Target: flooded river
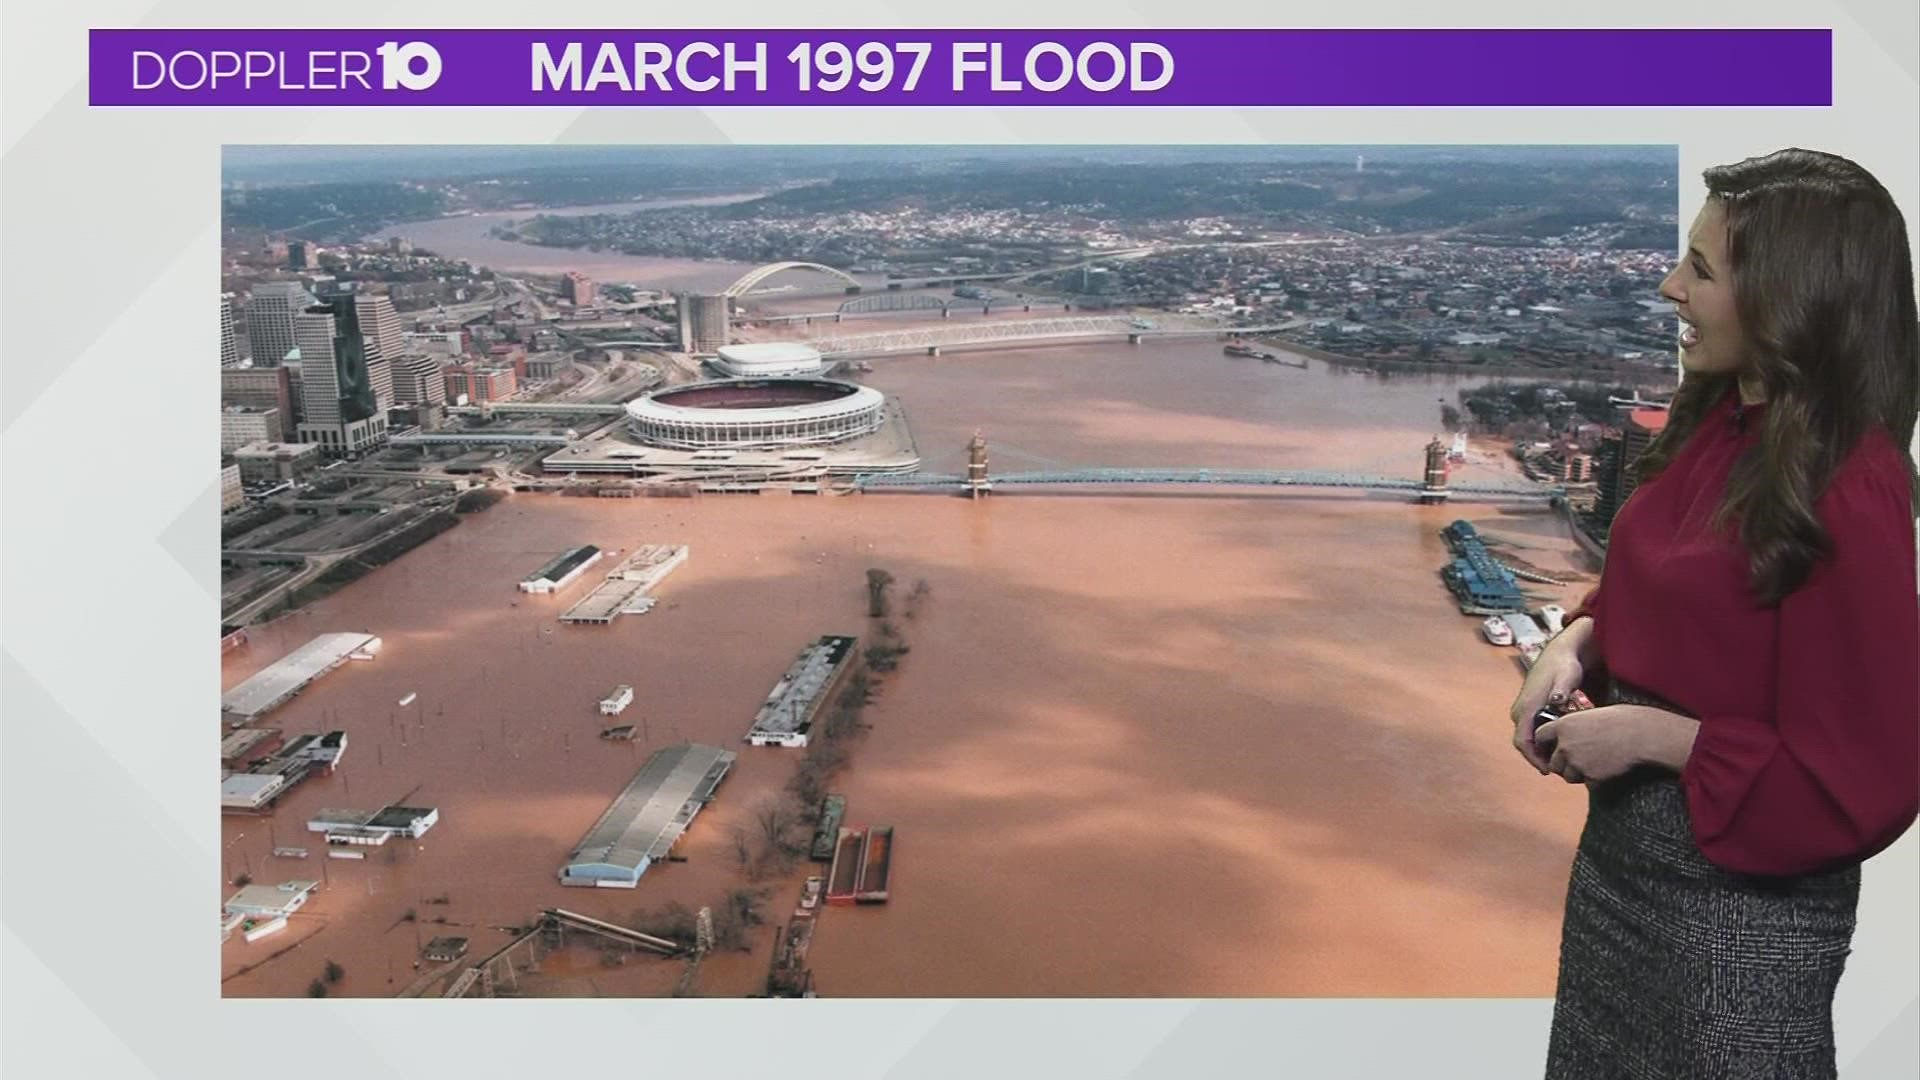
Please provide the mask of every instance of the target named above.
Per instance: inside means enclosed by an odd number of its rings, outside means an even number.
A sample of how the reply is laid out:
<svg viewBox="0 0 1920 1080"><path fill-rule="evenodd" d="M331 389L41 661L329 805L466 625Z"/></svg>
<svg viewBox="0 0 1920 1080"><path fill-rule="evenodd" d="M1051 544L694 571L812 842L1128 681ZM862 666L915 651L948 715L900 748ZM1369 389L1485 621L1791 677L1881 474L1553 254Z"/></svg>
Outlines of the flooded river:
<svg viewBox="0 0 1920 1080"><path fill-rule="evenodd" d="M1534 774L1508 748L1505 709L1520 679L1511 651L1488 647L1438 583L1442 525L1463 515L1543 569L1576 569L1577 553L1557 517L1487 504L1418 508L1397 497L1211 489L1000 495L978 502L916 494L596 500L517 495L302 612L261 628L223 664L227 686L323 631L366 630L384 637L380 658L333 672L263 722L293 732L344 727L352 743L338 774L309 781L269 819L225 819L223 873L268 882L326 874L328 887L277 937L223 948L228 995L301 995L330 958L346 969L335 994L386 996L411 982L420 940L464 933L483 956L544 906L618 919L668 903L710 904L741 883L733 839L791 775L796 752L740 743L754 712L799 648L822 633L866 633L864 573L873 566L931 589L922 612L897 622L912 648L867 712L872 726L833 788L849 796L849 823L896 826L892 902L824 912L809 959L825 996L958 995L1550 995L1562 898L1585 791ZM983 428L996 471L1062 464L1320 468L1414 476L1456 381L1232 361L1213 343L1084 346L881 360L866 379L904 402L929 469L957 470L966 438ZM687 861L654 867L633 891L562 889L555 872L651 751L687 739L738 750L736 769L681 843ZM523 597L513 584L565 546L691 545L653 612L594 628L554 620L600 576L592 570L558 597ZM441 810L435 830L358 862L270 857L274 843L322 849L302 824L319 807L374 808L399 799ZM567 957L548 964L553 993L658 994L672 988L679 964ZM747 995L764 985L772 932L760 929L751 952L715 955L699 973L701 994ZM636 686L636 743L601 742L596 702L619 682ZM787 913L811 864L774 883L770 915ZM1505 471L1497 455L1478 447L1470 476Z"/></svg>

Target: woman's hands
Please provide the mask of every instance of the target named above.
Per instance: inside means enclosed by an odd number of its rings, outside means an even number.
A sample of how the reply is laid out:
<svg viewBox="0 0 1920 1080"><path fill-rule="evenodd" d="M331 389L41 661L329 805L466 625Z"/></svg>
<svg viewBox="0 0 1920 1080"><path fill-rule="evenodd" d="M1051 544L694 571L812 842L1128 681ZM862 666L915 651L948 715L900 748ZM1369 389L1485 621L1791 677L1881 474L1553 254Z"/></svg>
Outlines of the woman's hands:
<svg viewBox="0 0 1920 1080"><path fill-rule="evenodd" d="M1678 771L1684 767L1698 729L1698 720L1649 705L1619 704L1578 711L1541 725L1533 734L1536 753L1548 753L1546 770L1560 775L1571 784L1615 778L1639 764L1657 764Z"/></svg>
<svg viewBox="0 0 1920 1080"><path fill-rule="evenodd" d="M1592 619L1579 619L1567 627L1548 644L1530 669L1510 711L1513 728L1512 745L1539 773L1547 774L1550 764L1547 753L1537 746L1532 718L1543 708L1551 706L1557 710L1567 709L1584 678L1585 668L1581 653L1592 631Z"/></svg>
<svg viewBox="0 0 1920 1080"><path fill-rule="evenodd" d="M1640 764L1657 764L1679 772L1684 768L1698 730L1698 720L1656 707L1624 704L1594 708L1578 690L1590 660L1591 618L1576 619L1547 645L1527 676L1511 708L1514 748L1541 774L1555 773L1571 784L1611 779ZM1546 706L1565 714L1534 729L1533 717Z"/></svg>

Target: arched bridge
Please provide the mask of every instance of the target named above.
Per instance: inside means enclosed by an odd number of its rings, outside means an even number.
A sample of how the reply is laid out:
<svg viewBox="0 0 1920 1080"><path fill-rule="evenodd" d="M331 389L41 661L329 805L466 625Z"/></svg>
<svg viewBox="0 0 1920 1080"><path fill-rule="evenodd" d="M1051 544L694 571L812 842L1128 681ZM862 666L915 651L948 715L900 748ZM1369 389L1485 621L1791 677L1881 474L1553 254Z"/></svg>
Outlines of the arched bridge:
<svg viewBox="0 0 1920 1080"><path fill-rule="evenodd" d="M840 279L855 290L862 288L861 283L844 271L818 263L798 261L785 261L760 266L743 275L727 288L722 294L732 299L743 296L768 278L790 270L805 270L829 275Z"/></svg>

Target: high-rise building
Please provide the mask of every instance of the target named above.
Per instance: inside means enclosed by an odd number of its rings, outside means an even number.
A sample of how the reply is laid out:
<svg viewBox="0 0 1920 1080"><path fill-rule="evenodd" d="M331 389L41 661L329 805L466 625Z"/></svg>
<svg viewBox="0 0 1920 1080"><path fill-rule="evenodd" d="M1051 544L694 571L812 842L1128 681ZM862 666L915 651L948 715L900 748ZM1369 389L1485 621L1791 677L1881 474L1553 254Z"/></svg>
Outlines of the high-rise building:
<svg viewBox="0 0 1920 1080"><path fill-rule="evenodd" d="M1666 409L1637 408L1629 411L1623 428L1617 487L1619 504L1623 505L1638 486L1637 466L1639 459L1655 436L1664 430L1669 416Z"/></svg>
<svg viewBox="0 0 1920 1080"><path fill-rule="evenodd" d="M575 271L568 271L562 281L563 296L577 307L589 307L595 303L596 293L595 283L582 273Z"/></svg>
<svg viewBox="0 0 1920 1080"><path fill-rule="evenodd" d="M393 365L405 352L405 339L400 318L388 295L356 294L353 299L356 317L362 336L377 409L383 412L395 402Z"/></svg>
<svg viewBox="0 0 1920 1080"><path fill-rule="evenodd" d="M235 328L233 309L233 296L229 293L222 293L220 297L219 327L220 341L220 366L224 369L235 368L239 366L241 359Z"/></svg>
<svg viewBox="0 0 1920 1080"><path fill-rule="evenodd" d="M289 432L296 417L289 375L295 368L288 366L227 369L221 371L221 404L261 410L277 409L283 425Z"/></svg>
<svg viewBox="0 0 1920 1080"><path fill-rule="evenodd" d="M1636 408L1628 411L1619 435L1603 439L1592 461L1592 473L1599 490L1594 507L1591 532L1602 537L1609 535L1613 518L1638 486L1637 466L1641 456L1654 437L1664 430L1668 416L1666 409Z"/></svg>
<svg viewBox="0 0 1920 1080"><path fill-rule="evenodd" d="M707 295L683 293L676 296L681 350L689 353L712 354L729 342L729 319L730 299L724 295Z"/></svg>
<svg viewBox="0 0 1920 1080"><path fill-rule="evenodd" d="M367 359L367 341L358 320L356 303L315 304L295 318L295 338L301 356L304 420L298 427L299 441L319 443L331 455L357 454L385 441L387 418L378 404Z"/></svg>
<svg viewBox="0 0 1920 1080"><path fill-rule="evenodd" d="M288 253L288 266L292 269L299 270L310 269L317 264L318 248L309 241L290 240L287 245Z"/></svg>
<svg viewBox="0 0 1920 1080"><path fill-rule="evenodd" d="M247 306L247 329L251 355L255 367L270 367L280 364L288 352L297 346L294 330L295 317L315 302L300 282L266 282L251 289Z"/></svg>
<svg viewBox="0 0 1920 1080"><path fill-rule="evenodd" d="M292 349L280 366L287 371L287 385L291 406L291 415L296 422L305 421L304 396L304 384L302 380L302 365L299 358L299 349Z"/></svg>
<svg viewBox="0 0 1920 1080"><path fill-rule="evenodd" d="M380 357L391 360L406 352L405 337L401 319L388 296L381 294L358 293L353 298L358 323L367 345L369 358Z"/></svg>
<svg viewBox="0 0 1920 1080"><path fill-rule="evenodd" d="M447 399L443 369L444 361L435 356L416 354L401 357L394 363L392 372L394 399L397 404L428 405L444 404Z"/></svg>

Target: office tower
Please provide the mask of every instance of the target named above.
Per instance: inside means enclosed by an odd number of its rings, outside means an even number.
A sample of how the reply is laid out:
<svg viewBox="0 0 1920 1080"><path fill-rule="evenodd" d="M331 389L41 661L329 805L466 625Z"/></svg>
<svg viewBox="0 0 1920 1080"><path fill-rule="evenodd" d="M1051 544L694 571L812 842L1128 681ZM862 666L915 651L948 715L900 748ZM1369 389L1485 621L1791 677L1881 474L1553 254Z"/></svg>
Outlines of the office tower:
<svg viewBox="0 0 1920 1080"><path fill-rule="evenodd" d="M239 366L241 358L235 328L233 312L233 296L229 293L222 293L220 297L219 327L220 365L223 369L235 368Z"/></svg>
<svg viewBox="0 0 1920 1080"><path fill-rule="evenodd" d="M315 302L302 283L296 282L269 282L258 285L251 291L247 308L247 330L253 364L257 367L270 367L280 364L288 352L297 346L294 330L295 317Z"/></svg>
<svg viewBox="0 0 1920 1080"><path fill-rule="evenodd" d="M376 409L383 411L395 402L393 365L403 356L405 341L401 320L387 295L357 294L353 299L356 318L362 334L370 381L374 392Z"/></svg>
<svg viewBox="0 0 1920 1080"><path fill-rule="evenodd" d="M401 357L394 362L392 374L394 399L397 404L426 405L440 405L446 402L446 384L443 369L444 361L435 356L416 354Z"/></svg>
<svg viewBox="0 0 1920 1080"><path fill-rule="evenodd" d="M590 278L576 271L568 271L562 281L563 295L577 307L589 307L595 303L596 293L595 283Z"/></svg>
<svg viewBox="0 0 1920 1080"><path fill-rule="evenodd" d="M385 440L387 420L377 401L368 362L366 338L357 318L357 304L341 302L314 306L295 317L295 340L301 356L304 419L298 428L300 442L318 442L331 455L358 454Z"/></svg>

